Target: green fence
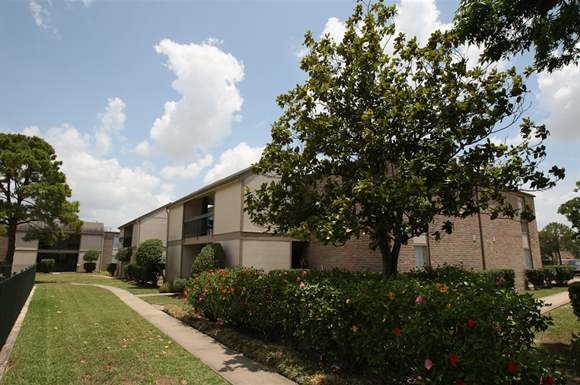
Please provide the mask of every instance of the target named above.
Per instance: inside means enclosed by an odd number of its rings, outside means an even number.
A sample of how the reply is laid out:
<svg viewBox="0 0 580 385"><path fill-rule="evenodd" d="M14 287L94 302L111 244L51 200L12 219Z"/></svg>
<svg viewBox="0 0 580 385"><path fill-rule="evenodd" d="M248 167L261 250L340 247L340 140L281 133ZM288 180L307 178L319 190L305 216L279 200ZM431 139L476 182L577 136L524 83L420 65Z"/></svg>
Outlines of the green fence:
<svg viewBox="0 0 580 385"><path fill-rule="evenodd" d="M34 265L9 278L0 282L0 348L3 346L32 288L34 284L35 278L36 266Z"/></svg>

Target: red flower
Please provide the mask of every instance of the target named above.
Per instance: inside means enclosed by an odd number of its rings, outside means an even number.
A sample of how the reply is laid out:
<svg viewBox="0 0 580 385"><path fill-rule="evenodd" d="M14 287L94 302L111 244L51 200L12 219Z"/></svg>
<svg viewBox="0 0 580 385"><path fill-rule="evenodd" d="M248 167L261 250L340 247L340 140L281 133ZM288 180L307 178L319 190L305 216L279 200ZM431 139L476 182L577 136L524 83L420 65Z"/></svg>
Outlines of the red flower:
<svg viewBox="0 0 580 385"><path fill-rule="evenodd" d="M541 384L546 385L552 385L554 382L554 377L550 375L545 375L547 376L542 377Z"/></svg>
<svg viewBox="0 0 580 385"><path fill-rule="evenodd" d="M223 297L224 294L225 296L225 288L222 286L220 290L221 293Z"/></svg>
<svg viewBox="0 0 580 385"><path fill-rule="evenodd" d="M220 275L223 276L225 275L225 270L224 269L220 269L219 272Z"/></svg>
<svg viewBox="0 0 580 385"><path fill-rule="evenodd" d="M397 337L399 337L401 334L401 328L398 326L393 329L393 334Z"/></svg>
<svg viewBox="0 0 580 385"><path fill-rule="evenodd" d="M467 327L467 328L471 330L472 329L473 329L475 325L475 321L473 319L469 319L466 321Z"/></svg>
<svg viewBox="0 0 580 385"><path fill-rule="evenodd" d="M517 373L519 369L519 365L516 362L512 361L508 361L506 364L506 369L508 373L513 374Z"/></svg>
<svg viewBox="0 0 580 385"><path fill-rule="evenodd" d="M465 385L465 382L461 379L460 379L456 381L456 385Z"/></svg>
<svg viewBox="0 0 580 385"><path fill-rule="evenodd" d="M452 353L448 355L448 362L452 365L454 366L458 364L459 362L459 358L456 354Z"/></svg>
<svg viewBox="0 0 580 385"><path fill-rule="evenodd" d="M300 289L304 289L305 287L305 286L304 282L300 282L299 287Z"/></svg>
<svg viewBox="0 0 580 385"><path fill-rule="evenodd" d="M230 289L230 293L233 294L235 293L235 291L234 287L231 287Z"/></svg>

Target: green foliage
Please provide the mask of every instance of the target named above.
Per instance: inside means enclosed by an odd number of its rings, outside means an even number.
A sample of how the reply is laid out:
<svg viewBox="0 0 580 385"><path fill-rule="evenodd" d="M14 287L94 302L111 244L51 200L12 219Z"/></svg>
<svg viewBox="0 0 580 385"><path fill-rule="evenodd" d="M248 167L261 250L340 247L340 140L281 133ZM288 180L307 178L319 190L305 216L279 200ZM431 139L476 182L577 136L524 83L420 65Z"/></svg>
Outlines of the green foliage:
<svg viewBox="0 0 580 385"><path fill-rule="evenodd" d="M575 282L571 284L570 284L568 288L569 295L574 312L578 318L579 316L580 318L580 282Z"/></svg>
<svg viewBox="0 0 580 385"><path fill-rule="evenodd" d="M276 99L284 114L272 125L272 140L266 147L259 162L253 167L256 173L272 176L272 180L245 194L245 205L253 222L274 231L302 238L314 237L326 243L341 244L352 238L369 235L371 247L379 249L383 257L383 272L387 276L396 274L400 248L412 238L426 233L436 216L465 218L485 210L494 218L500 215L510 217L521 214L527 219L534 217L530 207L525 207L522 213L507 200L504 192L515 191L525 184L532 190L553 186L564 175L563 170L555 166L545 173L538 168L545 155L543 141L548 135L546 128L527 119L521 120L519 140L512 144L503 144L491 139L502 129L512 124L523 111L526 87L514 68L500 72L486 67L469 68L455 50L459 43L452 34L433 33L425 47L419 47L416 40L397 35L392 20L396 10L379 1L367 6L358 0L353 14L346 22L346 30L342 41L336 42L328 35L316 41L308 31L304 41L308 52L300 63L307 76L306 81ZM433 231L435 237L454 231L452 219ZM385 50L385 40L393 44L392 50Z"/></svg>
<svg viewBox="0 0 580 385"><path fill-rule="evenodd" d="M55 264L55 260L50 258L42 258L40 262L38 270L44 273L49 273L53 271Z"/></svg>
<svg viewBox="0 0 580 385"><path fill-rule="evenodd" d="M83 265L84 270L88 273L92 273L96 268L96 263L92 262L85 262Z"/></svg>
<svg viewBox="0 0 580 385"><path fill-rule="evenodd" d="M570 221L572 225L572 229L575 233L576 239L580 239L580 197L575 197L562 204L558 209L558 213L563 215ZM580 180L576 184L575 192L580 192Z"/></svg>
<svg viewBox="0 0 580 385"><path fill-rule="evenodd" d="M535 70L540 71L546 70L552 71L570 63L578 63L580 59L580 49L578 45L580 41L580 2L572 0L534 1L524 0L461 0L460 5L455 17L455 27L454 32L470 43L484 46L483 58L487 60L496 61L529 51L533 47Z"/></svg>
<svg viewBox="0 0 580 385"><path fill-rule="evenodd" d="M169 293L173 292L172 285L170 281L165 281L167 282L163 282L161 286L159 286L159 293Z"/></svg>
<svg viewBox="0 0 580 385"><path fill-rule="evenodd" d="M539 233L539 237L541 252L544 259L549 259L554 263L561 263L561 251L568 251L575 255L577 255L580 251L580 238L576 238L572 230L567 226L561 223L551 222L542 229Z"/></svg>
<svg viewBox="0 0 580 385"><path fill-rule="evenodd" d="M162 293L181 293L185 290L187 283L187 279L183 278L176 278L172 281L168 281L163 283L159 288L159 292Z"/></svg>
<svg viewBox="0 0 580 385"><path fill-rule="evenodd" d="M565 265L556 265L553 266L529 270L525 270L526 278L529 283L533 284L535 289L541 288L550 287L554 284L558 286L566 286L568 281L574 277L574 272L571 266Z"/></svg>
<svg viewBox="0 0 580 385"><path fill-rule="evenodd" d="M212 269L216 269L225 267L225 255L221 244L217 243L208 243L203 247L198 255L194 259L192 263L192 267L191 274L192 277L204 271Z"/></svg>
<svg viewBox="0 0 580 385"><path fill-rule="evenodd" d="M143 267L145 276L142 280L145 282L151 282L155 285L159 277L163 270L164 262L163 253L164 249L163 242L159 239L149 239L142 242L137 249L136 256L136 260L137 264Z"/></svg>
<svg viewBox="0 0 580 385"><path fill-rule="evenodd" d="M89 250L84 254L83 259L86 262L93 262L97 261L100 255L100 252L96 250L92 249L90 250Z"/></svg>
<svg viewBox="0 0 580 385"><path fill-rule="evenodd" d="M7 232L8 242L6 262L11 263L14 255L16 230L18 225L27 224L27 239L37 239L42 236L49 238L61 238L65 236L61 226L68 225L72 230L81 226L77 215L79 208L78 202L72 202L68 200L71 196L71 190L67 184L65 175L60 169L61 163L57 158L53 148L45 141L38 137L9 133L0 133L0 206L0 226Z"/></svg>
<svg viewBox="0 0 580 385"><path fill-rule="evenodd" d="M119 248L115 256L118 261L123 263L130 262L131 257L132 253L132 248L130 247L121 247L123 248Z"/></svg>
<svg viewBox="0 0 580 385"><path fill-rule="evenodd" d="M533 347L535 332L545 330L549 323L548 317L540 315L540 303L528 295L520 295L514 290L494 289L469 280L450 284L434 281L422 282L408 278L400 280L383 280L373 276L360 275L341 272L275 272L266 274L255 270L238 268L203 272L191 280L189 286L189 302L209 319L222 321L248 333L272 340L283 339L309 354L316 355L325 365L335 365L350 371L376 374L390 384L416 383L451 384L462 382L472 384L509 384L516 381L521 384L539 384L542 376L557 375Z"/></svg>
<svg viewBox="0 0 580 385"><path fill-rule="evenodd" d="M401 274L402 277L407 277L421 281L440 282L448 284L456 284L466 281L476 283L482 287L497 288L506 288L515 289L515 271L508 269L500 269L480 271L467 270L460 266L450 265L445 264L436 268L429 266Z"/></svg>
<svg viewBox="0 0 580 385"><path fill-rule="evenodd" d="M542 288L546 286L546 279L545 270L543 269L531 269L525 271L525 274L527 282L533 284L535 290L536 289Z"/></svg>
<svg viewBox="0 0 580 385"><path fill-rule="evenodd" d="M147 282L149 277L148 277L146 269L142 266L138 264L129 264L126 268L126 275L129 280L132 280L138 283L145 283Z"/></svg>
<svg viewBox="0 0 580 385"><path fill-rule="evenodd" d="M109 263L106 269L108 273L112 276L114 276L115 273L117 268L117 264L115 263Z"/></svg>

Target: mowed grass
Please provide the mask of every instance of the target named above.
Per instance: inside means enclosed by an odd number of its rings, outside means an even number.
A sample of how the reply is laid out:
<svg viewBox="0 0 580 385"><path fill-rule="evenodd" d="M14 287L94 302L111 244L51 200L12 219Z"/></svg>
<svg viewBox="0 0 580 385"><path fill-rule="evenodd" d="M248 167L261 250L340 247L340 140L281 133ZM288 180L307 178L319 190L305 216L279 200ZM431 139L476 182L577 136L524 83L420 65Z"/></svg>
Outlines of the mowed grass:
<svg viewBox="0 0 580 385"><path fill-rule="evenodd" d="M48 274L44 273L36 273L36 283L75 283L98 284L112 286L124 289L134 294L139 294L158 293L158 288L149 286L139 286L134 283L111 277L107 274L96 273L92 274L88 273L64 272L66 273L52 273Z"/></svg>
<svg viewBox="0 0 580 385"><path fill-rule="evenodd" d="M186 298L181 298L177 296L148 296L146 297L141 297L141 299L151 304L162 305L175 305L181 307L185 309L192 308L188 303Z"/></svg>
<svg viewBox="0 0 580 385"><path fill-rule="evenodd" d="M551 288L533 290L526 292L531 294L536 298L540 298L556 294L563 292L567 292L568 288L569 287L553 287Z"/></svg>
<svg viewBox="0 0 580 385"><path fill-rule="evenodd" d="M87 385L93 384L158 385L227 384L223 379L164 335L107 290L95 287L56 283L38 284L10 359L7 370L0 384L5 385Z"/></svg>

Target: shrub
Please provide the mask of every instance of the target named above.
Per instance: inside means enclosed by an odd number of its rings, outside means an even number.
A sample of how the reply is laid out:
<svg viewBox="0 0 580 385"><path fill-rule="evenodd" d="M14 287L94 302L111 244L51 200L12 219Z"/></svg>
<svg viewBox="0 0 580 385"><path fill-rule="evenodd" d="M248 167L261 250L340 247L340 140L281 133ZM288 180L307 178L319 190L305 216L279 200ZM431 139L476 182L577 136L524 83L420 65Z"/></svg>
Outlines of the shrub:
<svg viewBox="0 0 580 385"><path fill-rule="evenodd" d="M93 262L97 261L100 255L100 252L96 250L92 249L90 250L89 250L84 254L83 259L86 262Z"/></svg>
<svg viewBox="0 0 580 385"><path fill-rule="evenodd" d="M558 265L554 267L555 273L555 280L557 285L560 286L566 286L568 281L574 278L574 271L571 266L567 265Z"/></svg>
<svg viewBox="0 0 580 385"><path fill-rule="evenodd" d="M534 289L537 289L545 287L545 283L546 279L545 274L545 270L543 269L531 269L525 271L526 280L534 286Z"/></svg>
<svg viewBox="0 0 580 385"><path fill-rule="evenodd" d="M182 278L175 278L172 283L172 292L175 292L180 293L184 291L186 287L187 281L186 279Z"/></svg>
<svg viewBox="0 0 580 385"><path fill-rule="evenodd" d="M204 271L212 269L216 269L225 267L225 257L223 249L220 243L209 243L204 246L199 253L195 258L192 263L192 267L191 274L192 277Z"/></svg>
<svg viewBox="0 0 580 385"><path fill-rule="evenodd" d="M39 270L44 273L49 273L53 271L55 264L55 260L51 258L45 258L40 260Z"/></svg>
<svg viewBox="0 0 580 385"><path fill-rule="evenodd" d="M326 364L376 374L393 384L426 382L430 383L509 384L515 381L522 384L538 384L542 376L553 375L533 349L534 334L547 328L549 318L540 314L540 303L529 295L519 295L515 290L491 289L488 283L466 280L450 284L436 280L423 282L411 277L395 280L383 280L372 274L365 275L341 272L277 271L266 274L257 270L237 268L205 271L189 282L189 302L201 313L211 320L221 320L246 332L271 340L284 339L302 350L320 357Z"/></svg>
<svg viewBox="0 0 580 385"><path fill-rule="evenodd" d="M163 255L164 248L163 243L160 239L148 239L140 244L136 253L136 260L137 264L143 267L144 275L143 282L151 281L154 285L157 283L159 276L162 273L164 264Z"/></svg>
<svg viewBox="0 0 580 385"><path fill-rule="evenodd" d="M121 247L117 252L115 257L119 262L124 263L129 262L131 258L132 252L132 248L130 247Z"/></svg>
<svg viewBox="0 0 580 385"><path fill-rule="evenodd" d="M167 282L163 282L161 286L159 286L159 289L158 289L160 293L169 293L173 292L172 285L170 281L165 281Z"/></svg>
<svg viewBox="0 0 580 385"><path fill-rule="evenodd" d="M88 273L92 273L96 268L96 263L92 262L85 262L83 265L84 270Z"/></svg>
<svg viewBox="0 0 580 385"><path fill-rule="evenodd" d="M549 288L553 286L554 281L558 280L557 279L557 272L555 267L553 266L549 266L551 267L545 267L541 269L543 272L545 280L544 286Z"/></svg>
<svg viewBox="0 0 580 385"><path fill-rule="evenodd" d="M402 276L422 281L446 283L447 284L454 284L462 282L473 282L491 289L502 288L515 288L515 271L508 269L500 269L475 271L464 269L462 266L450 265L445 264L436 268L428 266L424 268L401 274Z"/></svg>
<svg viewBox="0 0 580 385"><path fill-rule="evenodd" d="M115 263L109 263L106 269L108 273L112 276L114 276L115 273L117 268L117 264Z"/></svg>
<svg viewBox="0 0 580 385"><path fill-rule="evenodd" d="M129 264L126 268L126 274L128 279L131 280L135 281L139 283L143 283L147 281L147 276L146 271L144 267L138 264Z"/></svg>
<svg viewBox="0 0 580 385"><path fill-rule="evenodd" d="M574 312L578 318L579 316L580 318L580 282L575 282L571 284L570 284L568 288L569 296Z"/></svg>

